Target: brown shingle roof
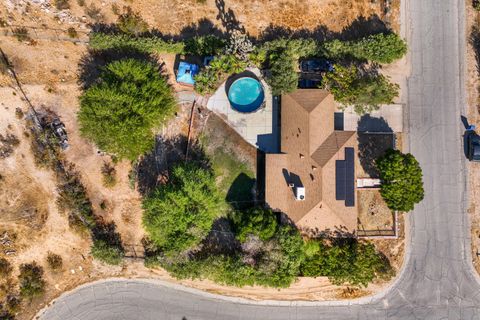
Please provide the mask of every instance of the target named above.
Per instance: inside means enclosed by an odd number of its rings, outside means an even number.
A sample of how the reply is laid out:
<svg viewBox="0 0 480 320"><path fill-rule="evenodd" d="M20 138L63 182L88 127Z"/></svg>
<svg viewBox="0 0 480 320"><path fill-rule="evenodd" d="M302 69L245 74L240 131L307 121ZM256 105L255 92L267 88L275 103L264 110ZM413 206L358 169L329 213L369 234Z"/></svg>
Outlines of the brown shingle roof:
<svg viewBox="0 0 480 320"><path fill-rule="evenodd" d="M265 198L267 203L272 209L284 212L295 222L299 221L308 213L325 202L336 201L332 192L323 193L323 185L335 185L335 178L331 179L331 172L323 172L324 168L333 158L341 156L339 151L346 142L352 143L355 132L334 131L333 121L335 107L332 95L325 90L313 89L299 89L292 93L283 95L281 99L281 154L266 154L266 165ZM296 185L305 186L305 200L301 201L295 200L294 191L287 183L294 181ZM334 202L328 206L339 208ZM329 181L323 181L326 173ZM325 196L334 198L332 199L324 199Z"/></svg>
<svg viewBox="0 0 480 320"><path fill-rule="evenodd" d="M315 162L317 162L319 166L323 167L345 144L355 133L354 131L333 131L329 136L321 145L311 156Z"/></svg>

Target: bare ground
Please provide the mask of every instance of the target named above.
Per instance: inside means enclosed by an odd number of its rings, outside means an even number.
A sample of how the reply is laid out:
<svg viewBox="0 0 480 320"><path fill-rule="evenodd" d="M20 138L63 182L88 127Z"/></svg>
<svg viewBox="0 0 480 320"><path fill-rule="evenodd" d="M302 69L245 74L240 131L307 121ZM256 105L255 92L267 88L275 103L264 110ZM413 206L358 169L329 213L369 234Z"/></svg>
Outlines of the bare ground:
<svg viewBox="0 0 480 320"><path fill-rule="evenodd" d="M21 141L9 158L0 159L0 176L5 177L0 183L0 237L5 230L13 241L9 248L0 246L0 257L12 246L15 254L6 256L15 266L35 260L46 269L47 290L44 296L33 301L18 318L30 319L36 311L61 293L92 280L114 276L135 277L154 277L176 282L165 271L145 269L140 261L128 259L122 267L113 268L94 261L89 254L90 240L75 233L68 227L67 217L59 212L55 204L56 190L53 174L34 165L28 138L24 135L25 121L15 116L15 108L26 109L18 94L7 86L11 83L8 78L0 74L0 95L2 99L0 107L0 134L14 133ZM86 46L65 41L36 40L28 43L20 43L14 38L0 35L0 45L10 58L28 94L36 106L48 108L57 113L66 126L71 146L65 153L66 159L76 165L94 206L95 213L106 220L115 222L128 252L140 246L144 234L141 224L140 194L129 186L130 162L116 163L117 184L109 189L102 184L101 167L104 161L111 161L109 157L98 154L94 146L79 136L76 118L79 91L78 80L80 59L87 54ZM218 30L223 31L226 24L238 21L253 36L268 36L270 24L299 32L307 28L319 37L332 32L346 36L359 27L360 20L369 28L375 27L384 16L382 1L374 3L368 0L288 0L271 2L259 1L231 1L207 0L204 5L192 0L141 0L132 2L106 0L100 4L95 3L104 17L102 21L109 23L116 20L111 4L129 5L141 13L150 25L167 34L209 33ZM352 290L344 286L332 286L326 278L300 278L291 288L279 290L254 287L236 288L220 286L207 281L181 281L186 285L218 293L255 299L326 300L349 298L375 293L385 288L386 282L375 283L363 290ZM0 6L0 17L11 24L65 29L72 26L79 30L87 30L86 22L94 22L86 13L86 8L91 8L93 2L87 0L84 6L73 0L69 1L71 8L63 13L53 8L48 0L35 2L6 0ZM180 106L178 117L166 128L159 128L162 134L169 137L188 134L189 105ZM398 271L403 257L403 245L399 244L391 251L388 240L374 240ZM64 257L64 268L58 272L49 271L45 260L48 250ZM177 91L191 89L174 84L172 69L175 57L171 55L158 55L159 62L164 62L170 81ZM195 135L202 131L202 116L196 110L195 115L200 120L194 127ZM37 35L55 38L56 31L48 30ZM389 18L394 28L398 28L394 18ZM399 3L395 0L392 12ZM219 128L228 132L228 127ZM276 28L274 33L282 31Z"/></svg>

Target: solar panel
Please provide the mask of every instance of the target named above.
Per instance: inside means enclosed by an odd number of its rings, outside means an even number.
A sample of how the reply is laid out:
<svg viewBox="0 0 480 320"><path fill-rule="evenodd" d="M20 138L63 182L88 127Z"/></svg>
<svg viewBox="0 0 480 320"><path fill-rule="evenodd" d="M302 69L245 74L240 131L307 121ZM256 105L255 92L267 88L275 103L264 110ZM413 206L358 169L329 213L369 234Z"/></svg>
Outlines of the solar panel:
<svg viewBox="0 0 480 320"><path fill-rule="evenodd" d="M336 200L345 200L346 198L346 161L342 160L337 160L336 163Z"/></svg>
<svg viewBox="0 0 480 320"><path fill-rule="evenodd" d="M354 148L345 148L345 204L347 207L351 207L355 205L355 185L354 187L355 179L354 159L355 155L354 152Z"/></svg>

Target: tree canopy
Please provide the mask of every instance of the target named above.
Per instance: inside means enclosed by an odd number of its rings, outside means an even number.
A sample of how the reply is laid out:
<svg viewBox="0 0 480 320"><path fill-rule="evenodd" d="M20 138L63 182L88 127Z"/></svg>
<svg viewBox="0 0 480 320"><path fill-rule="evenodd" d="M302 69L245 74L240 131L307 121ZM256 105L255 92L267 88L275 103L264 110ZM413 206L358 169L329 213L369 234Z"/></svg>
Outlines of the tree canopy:
<svg viewBox="0 0 480 320"><path fill-rule="evenodd" d="M132 59L125 59L110 63L105 68L100 77L100 81L87 89L80 99L80 110L79 115L80 129L83 136L94 141L101 150L115 154L120 158L134 160L142 154L152 149L154 142L154 134L153 130L161 124L166 122L175 111L176 103L171 89L166 80L160 73L157 66L151 63Z"/></svg>
<svg viewBox="0 0 480 320"><path fill-rule="evenodd" d="M398 95L399 85L390 83L386 77L380 74L372 75L362 75L354 65L345 67L336 63L334 72L328 72L324 78L324 84L325 88L330 90L334 96L335 100L347 106L353 105L357 113L362 114L377 109L382 104L388 104L393 103L393 99Z"/></svg>
<svg viewBox="0 0 480 320"><path fill-rule="evenodd" d="M408 212L413 209L415 204L420 202L424 196L424 191L422 177L422 171L418 162L412 154L404 154L397 150L389 149L384 156L376 160L376 165L380 173L380 177L382 180L381 190L380 191L382 196L390 209Z"/></svg>
<svg viewBox="0 0 480 320"><path fill-rule="evenodd" d="M332 283L339 284L361 285L365 286L381 273L383 275L391 273L391 268L388 262L383 260L377 252L372 244L367 244L359 242L353 239L349 239L340 244L329 246L319 243L316 251L308 256L302 266L301 271L304 276L309 276L313 277L320 276L328 276Z"/></svg>
<svg viewBox="0 0 480 320"><path fill-rule="evenodd" d="M225 205L224 200L216 186L214 176L210 170L205 169L194 163L188 163L175 166L171 173L167 184L158 188L143 200L144 213L143 224L153 243L157 246L167 255L180 254L198 245L208 234L215 219L219 217L224 213Z"/></svg>
<svg viewBox="0 0 480 320"><path fill-rule="evenodd" d="M35 262L27 264L21 264L19 268L20 273L18 277L20 288L20 293L22 297L32 298L40 295L44 293L46 283L43 279L44 272L42 267Z"/></svg>
<svg viewBox="0 0 480 320"><path fill-rule="evenodd" d="M337 39L330 41L324 43L322 47L325 55L331 58L343 58L346 56L350 56L357 59L381 63L390 63L404 56L407 51L407 43L395 33L380 33L372 35L353 41L342 41Z"/></svg>
<svg viewBox="0 0 480 320"><path fill-rule="evenodd" d="M266 209L259 207L254 207L247 210L235 213L234 220L236 232L236 236L239 241L244 242L248 235L258 236L262 240L266 241L274 236L278 225L275 214L270 209Z"/></svg>

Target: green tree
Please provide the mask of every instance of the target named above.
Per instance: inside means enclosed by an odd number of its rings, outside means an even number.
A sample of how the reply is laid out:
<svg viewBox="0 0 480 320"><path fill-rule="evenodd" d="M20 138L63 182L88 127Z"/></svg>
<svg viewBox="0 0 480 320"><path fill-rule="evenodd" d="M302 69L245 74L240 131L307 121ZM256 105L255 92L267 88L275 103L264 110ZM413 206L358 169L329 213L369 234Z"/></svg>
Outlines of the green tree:
<svg viewBox="0 0 480 320"><path fill-rule="evenodd" d="M277 50L269 54L269 68L270 72L266 78L267 82L271 88L273 95L280 95L286 93L292 92L297 88L298 84L299 77L294 65L297 60L295 58L288 50Z"/></svg>
<svg viewBox="0 0 480 320"><path fill-rule="evenodd" d="M117 24L119 29L123 32L130 35L137 36L148 31L148 24L142 18L139 13L133 11L131 7L125 5L124 11L118 18Z"/></svg>
<svg viewBox="0 0 480 320"><path fill-rule="evenodd" d="M395 33L382 34L384 33L380 33L365 37L359 40L353 41L346 41L334 40L324 43L322 47L323 54L328 57L337 59L346 57L347 56L362 60L368 60L380 63L390 63L404 56L407 51L407 43Z"/></svg>
<svg viewBox="0 0 480 320"><path fill-rule="evenodd" d="M174 167L167 184L156 189L143 202L144 213L143 224L153 243L161 249L167 256L174 256L196 247L208 234L215 219L221 216L224 212L225 204L223 198L217 189L214 176L210 170L205 169L194 163L186 163Z"/></svg>
<svg viewBox="0 0 480 320"><path fill-rule="evenodd" d="M172 116L176 108L176 102L171 89L165 78L160 73L157 66L151 63L132 59L124 59L107 65L100 78L100 82L92 86L81 96L80 101L81 108L79 113L80 129L83 136L90 139L96 143L100 149L116 154L120 158L134 160L142 154L152 149L154 144L154 134L153 130L166 121Z"/></svg>
<svg viewBox="0 0 480 320"><path fill-rule="evenodd" d="M380 178L382 179L381 194L388 206L392 210L398 210L407 212L413 210L415 204L423 200L424 192L422 177L422 171L418 162L411 153L404 154L397 150L389 149L384 156L376 160L376 165L380 173Z"/></svg>
<svg viewBox="0 0 480 320"><path fill-rule="evenodd" d="M376 75L361 75L354 65L346 67L336 64L334 72L327 73L324 78L324 87L333 93L335 100L347 106L353 105L357 113L362 114L377 109L382 104L388 104L393 103L393 99L398 95L399 85L390 82L385 76L380 74Z"/></svg>
<svg viewBox="0 0 480 320"><path fill-rule="evenodd" d="M259 207L255 207L242 211L236 212L233 218L236 231L236 236L239 241L244 242L250 234L258 237L264 241L271 239L276 233L278 223L275 214L270 209L266 209Z"/></svg>
<svg viewBox="0 0 480 320"><path fill-rule="evenodd" d="M35 262L27 264L21 264L19 268L20 269L20 273L18 277L19 281L20 289L20 293L22 297L31 298L41 295L44 292L46 283L43 279L43 268Z"/></svg>

